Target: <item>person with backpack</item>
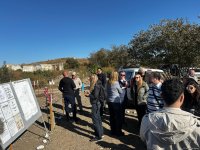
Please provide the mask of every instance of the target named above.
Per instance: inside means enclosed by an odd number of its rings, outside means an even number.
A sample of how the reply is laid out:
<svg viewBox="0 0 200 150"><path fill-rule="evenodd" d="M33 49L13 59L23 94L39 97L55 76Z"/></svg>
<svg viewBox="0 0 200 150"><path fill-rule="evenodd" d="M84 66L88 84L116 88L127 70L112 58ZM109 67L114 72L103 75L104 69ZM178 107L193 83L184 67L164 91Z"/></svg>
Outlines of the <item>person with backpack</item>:
<svg viewBox="0 0 200 150"><path fill-rule="evenodd" d="M92 74L90 78L90 90L88 91L86 91L85 96L90 97L90 102L92 106L92 110L91 115L92 113L92 118L94 129L94 134L95 136L91 139L89 140L92 142L97 142L101 140L102 140L103 132L102 122L100 114L100 112L101 102L100 104L101 99L104 99L104 92L103 87L101 82L98 78L96 74Z"/></svg>

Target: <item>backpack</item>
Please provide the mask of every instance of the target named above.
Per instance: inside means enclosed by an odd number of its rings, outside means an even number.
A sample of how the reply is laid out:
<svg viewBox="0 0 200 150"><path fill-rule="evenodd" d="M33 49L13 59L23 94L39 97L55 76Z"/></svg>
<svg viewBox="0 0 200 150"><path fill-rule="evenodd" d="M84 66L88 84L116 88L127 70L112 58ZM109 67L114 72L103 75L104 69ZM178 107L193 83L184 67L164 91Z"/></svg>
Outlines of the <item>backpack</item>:
<svg viewBox="0 0 200 150"><path fill-rule="evenodd" d="M106 99L107 98L107 94L105 89L101 84L99 92L99 97L98 98L100 102L104 102Z"/></svg>

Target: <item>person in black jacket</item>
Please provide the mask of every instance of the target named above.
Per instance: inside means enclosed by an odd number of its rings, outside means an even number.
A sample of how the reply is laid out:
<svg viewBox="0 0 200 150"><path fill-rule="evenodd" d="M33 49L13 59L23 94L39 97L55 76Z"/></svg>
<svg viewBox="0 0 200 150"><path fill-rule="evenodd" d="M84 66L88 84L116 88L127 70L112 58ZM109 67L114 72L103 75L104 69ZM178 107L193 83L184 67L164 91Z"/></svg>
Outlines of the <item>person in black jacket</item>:
<svg viewBox="0 0 200 150"><path fill-rule="evenodd" d="M74 82L71 78L68 77L68 72L65 70L63 73L63 77L60 81L59 86L59 90L62 92L64 100L65 105L65 109L66 115L68 122L69 120L73 121L77 121L76 112L76 108L75 99L74 90L76 87L75 83ZM70 117L69 113L73 112L71 113L73 113L73 117ZM71 104L71 109L70 107Z"/></svg>
<svg viewBox="0 0 200 150"><path fill-rule="evenodd" d="M101 82L105 90L107 79L106 81L106 76L103 72L101 68L98 68L97 70L97 74L98 78ZM104 102L102 101L101 103L100 114L102 118L104 112L105 106L105 104L106 100Z"/></svg>
<svg viewBox="0 0 200 150"><path fill-rule="evenodd" d="M101 81L104 88L106 87L106 76L103 72L101 68L98 68L97 71L97 75L99 80Z"/></svg>
<svg viewBox="0 0 200 150"><path fill-rule="evenodd" d="M101 82L95 74L91 76L90 81L90 90L88 91L86 91L85 96L89 96L90 98L90 102L92 106L92 110L91 115L92 113L92 119L95 133L94 131L94 133L95 137L90 140L92 142L96 142L102 140L103 132L102 122L100 114L100 109L101 105L100 101L101 93L100 91L104 88L103 87Z"/></svg>
<svg viewBox="0 0 200 150"><path fill-rule="evenodd" d="M119 77L119 84L122 89L122 93L120 95L121 100L122 104L122 120L123 124L127 125L125 121L125 111L127 103L128 98L127 97L127 91L128 83L125 77L126 77L126 73L123 71L121 71Z"/></svg>

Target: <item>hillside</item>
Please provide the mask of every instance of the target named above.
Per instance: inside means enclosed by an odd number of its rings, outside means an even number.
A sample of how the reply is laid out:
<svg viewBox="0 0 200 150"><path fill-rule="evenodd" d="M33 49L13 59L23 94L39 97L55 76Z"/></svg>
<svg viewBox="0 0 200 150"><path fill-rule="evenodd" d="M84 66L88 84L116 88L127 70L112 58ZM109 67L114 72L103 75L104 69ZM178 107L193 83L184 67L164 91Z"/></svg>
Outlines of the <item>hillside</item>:
<svg viewBox="0 0 200 150"><path fill-rule="evenodd" d="M66 61L69 57L65 58L60 58L48 60L41 61L32 63L30 64L52 64L61 63L65 63ZM73 59L77 59L80 64L82 65L87 63L88 65L89 61L87 58L75 58Z"/></svg>

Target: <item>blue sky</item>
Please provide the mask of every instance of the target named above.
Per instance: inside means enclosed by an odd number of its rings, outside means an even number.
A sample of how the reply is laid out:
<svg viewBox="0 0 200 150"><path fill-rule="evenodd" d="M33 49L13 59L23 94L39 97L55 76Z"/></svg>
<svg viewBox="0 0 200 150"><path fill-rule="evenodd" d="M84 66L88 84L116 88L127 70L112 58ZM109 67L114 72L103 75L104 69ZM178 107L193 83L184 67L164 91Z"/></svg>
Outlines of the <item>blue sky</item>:
<svg viewBox="0 0 200 150"><path fill-rule="evenodd" d="M9 64L17 64L28 63L58 58L71 57L75 57L84 58L89 57L91 53L103 48L111 49L111 45L119 45L123 44L127 45L133 36L141 30L148 29L149 25L156 24L162 19L166 19L187 18L192 23L200 23L200 19L196 16L200 16L200 1L196 0L116 0L1 0L0 5L0 65L5 61Z"/></svg>

